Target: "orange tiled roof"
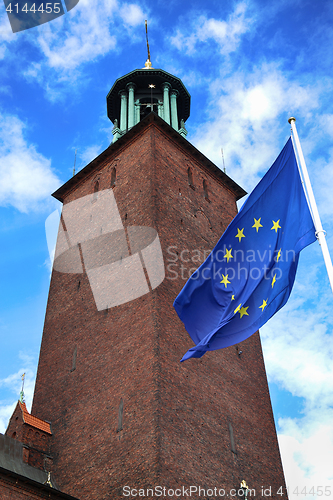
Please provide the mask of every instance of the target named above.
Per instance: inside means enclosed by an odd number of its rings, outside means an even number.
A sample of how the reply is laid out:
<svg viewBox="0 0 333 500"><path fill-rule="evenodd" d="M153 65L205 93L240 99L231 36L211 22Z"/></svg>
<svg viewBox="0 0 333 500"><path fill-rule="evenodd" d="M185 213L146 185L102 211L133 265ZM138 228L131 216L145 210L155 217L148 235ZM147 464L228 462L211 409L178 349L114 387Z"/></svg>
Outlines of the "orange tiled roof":
<svg viewBox="0 0 333 500"><path fill-rule="evenodd" d="M34 416L29 413L24 402L19 401L20 407L22 411L23 417L23 421L28 424L49 434L52 434L50 424L47 422L39 418Z"/></svg>

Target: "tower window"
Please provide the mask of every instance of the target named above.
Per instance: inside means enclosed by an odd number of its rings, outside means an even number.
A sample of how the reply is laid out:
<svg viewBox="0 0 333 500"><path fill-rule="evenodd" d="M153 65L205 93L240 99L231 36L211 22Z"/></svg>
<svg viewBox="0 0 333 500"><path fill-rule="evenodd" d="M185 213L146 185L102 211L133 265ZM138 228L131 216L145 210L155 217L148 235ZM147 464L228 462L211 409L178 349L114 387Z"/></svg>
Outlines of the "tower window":
<svg viewBox="0 0 333 500"><path fill-rule="evenodd" d="M118 423L117 432L121 431L123 428L123 399L121 398L118 411Z"/></svg>
<svg viewBox="0 0 333 500"><path fill-rule="evenodd" d="M115 187L116 183L116 169L114 166L111 171L111 188Z"/></svg>
<svg viewBox="0 0 333 500"><path fill-rule="evenodd" d="M99 188L99 181L96 181L94 185L93 201L97 200Z"/></svg>
<svg viewBox="0 0 333 500"><path fill-rule="evenodd" d="M207 201L210 201L209 198L207 184L206 180L203 180L203 184L204 196Z"/></svg>
<svg viewBox="0 0 333 500"><path fill-rule="evenodd" d="M187 170L188 178L188 183L191 188L194 189L193 178L192 170L189 166Z"/></svg>
<svg viewBox="0 0 333 500"><path fill-rule="evenodd" d="M72 363L72 367L70 371L73 372L76 368L77 351L77 346L75 346L73 354Z"/></svg>
<svg viewBox="0 0 333 500"><path fill-rule="evenodd" d="M233 428L231 422L228 422L229 432L231 448L231 451L235 454L237 454L235 443Z"/></svg>

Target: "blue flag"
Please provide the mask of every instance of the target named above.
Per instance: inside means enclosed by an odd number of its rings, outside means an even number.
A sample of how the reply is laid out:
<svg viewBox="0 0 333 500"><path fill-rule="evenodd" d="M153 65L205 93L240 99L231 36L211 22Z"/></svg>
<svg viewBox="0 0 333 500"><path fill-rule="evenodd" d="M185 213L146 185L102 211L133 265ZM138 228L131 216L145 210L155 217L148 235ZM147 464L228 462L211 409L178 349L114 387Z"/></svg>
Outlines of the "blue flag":
<svg viewBox="0 0 333 500"><path fill-rule="evenodd" d="M229 346L240 342L253 334L287 302L294 282L300 250L316 240L314 226L302 186L291 139L289 139L275 162L247 199L240 211L230 224L212 252L187 282L175 301L174 306L187 331L196 345L185 354L181 361L194 357L201 357L205 352Z"/></svg>

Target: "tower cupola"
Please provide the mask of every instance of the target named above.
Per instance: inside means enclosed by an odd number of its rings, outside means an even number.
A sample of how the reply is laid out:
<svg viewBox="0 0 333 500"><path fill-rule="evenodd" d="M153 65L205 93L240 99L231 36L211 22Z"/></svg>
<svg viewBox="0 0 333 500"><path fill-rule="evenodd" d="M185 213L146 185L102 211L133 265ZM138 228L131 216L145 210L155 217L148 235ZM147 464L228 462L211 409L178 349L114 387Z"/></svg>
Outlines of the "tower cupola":
<svg viewBox="0 0 333 500"><path fill-rule="evenodd" d="M190 114L190 95L180 79L160 69L155 69L151 67L150 59L145 63L145 68L135 70L116 80L113 86L107 96L107 110L108 116L114 125L112 132L114 137L112 142L114 142L139 122L148 114L153 111L163 119L183 136L186 137L187 133L185 127L185 123Z"/></svg>

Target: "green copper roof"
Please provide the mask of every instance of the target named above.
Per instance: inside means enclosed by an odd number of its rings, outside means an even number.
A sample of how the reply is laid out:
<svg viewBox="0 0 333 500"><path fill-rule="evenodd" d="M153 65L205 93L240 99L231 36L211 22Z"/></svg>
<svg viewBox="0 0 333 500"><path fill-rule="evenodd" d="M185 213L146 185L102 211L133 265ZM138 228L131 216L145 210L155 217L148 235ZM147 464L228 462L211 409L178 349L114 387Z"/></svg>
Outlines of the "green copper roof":
<svg viewBox="0 0 333 500"><path fill-rule="evenodd" d="M180 79L160 69L147 68L135 70L116 80L107 96L107 112L109 119L113 122L120 117L120 103L119 92L125 90L127 83L134 83L138 89L148 89L148 85L152 84L155 85L157 90L161 91L162 84L166 82L170 84L172 89L176 89L179 93L177 100L178 116L180 121L182 119L186 121L190 114L190 95L186 88Z"/></svg>

